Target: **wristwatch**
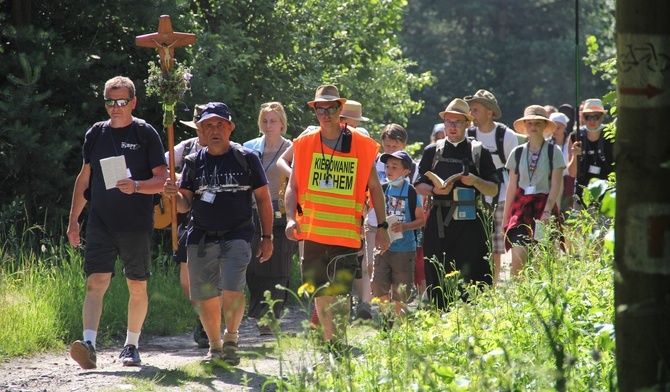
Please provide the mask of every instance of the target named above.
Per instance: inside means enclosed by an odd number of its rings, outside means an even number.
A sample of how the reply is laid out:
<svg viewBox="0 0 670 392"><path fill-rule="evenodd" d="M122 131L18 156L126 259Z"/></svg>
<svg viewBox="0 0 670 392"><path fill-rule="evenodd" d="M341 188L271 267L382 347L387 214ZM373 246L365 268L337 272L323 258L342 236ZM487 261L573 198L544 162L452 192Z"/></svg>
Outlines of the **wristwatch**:
<svg viewBox="0 0 670 392"><path fill-rule="evenodd" d="M273 235L271 235L261 234L261 239L268 239L273 240Z"/></svg>
<svg viewBox="0 0 670 392"><path fill-rule="evenodd" d="M140 190L140 186L139 181L134 181L135 187L135 193L139 192Z"/></svg>
<svg viewBox="0 0 670 392"><path fill-rule="evenodd" d="M379 223L377 226L377 228L381 228L388 229L389 227L389 226L388 222L382 222L384 223Z"/></svg>

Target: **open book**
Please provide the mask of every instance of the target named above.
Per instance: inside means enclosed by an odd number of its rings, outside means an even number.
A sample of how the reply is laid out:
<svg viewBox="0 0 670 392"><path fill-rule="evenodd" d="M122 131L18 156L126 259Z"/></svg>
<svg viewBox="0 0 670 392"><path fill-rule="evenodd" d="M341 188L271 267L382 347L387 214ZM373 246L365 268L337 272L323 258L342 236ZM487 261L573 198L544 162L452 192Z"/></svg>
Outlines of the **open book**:
<svg viewBox="0 0 670 392"><path fill-rule="evenodd" d="M434 173L428 170L425 174L432 182L435 187L439 189L444 189L452 185L463 176L463 173L459 173L455 174L444 180Z"/></svg>
<svg viewBox="0 0 670 392"><path fill-rule="evenodd" d="M118 181L128 178L128 171L126 165L125 157L122 155L118 156L114 156L107 158L101 159L100 162L101 167L105 184L107 190L115 188Z"/></svg>

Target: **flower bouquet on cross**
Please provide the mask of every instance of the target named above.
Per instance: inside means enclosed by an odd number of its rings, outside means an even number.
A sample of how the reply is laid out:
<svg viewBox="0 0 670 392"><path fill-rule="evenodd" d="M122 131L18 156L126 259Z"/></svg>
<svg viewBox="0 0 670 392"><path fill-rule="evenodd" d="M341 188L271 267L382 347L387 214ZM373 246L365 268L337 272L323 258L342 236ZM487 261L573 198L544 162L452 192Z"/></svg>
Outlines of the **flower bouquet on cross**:
<svg viewBox="0 0 670 392"><path fill-rule="evenodd" d="M148 77L145 81L147 96L156 96L160 98L164 114L163 117L163 126L167 128L175 122L175 108L176 104L184 101L184 96L190 89L190 81L193 76L191 72L192 67L187 67L185 63L180 63L175 60L174 65L167 73L163 73L160 64L152 61L148 63L149 68Z"/></svg>

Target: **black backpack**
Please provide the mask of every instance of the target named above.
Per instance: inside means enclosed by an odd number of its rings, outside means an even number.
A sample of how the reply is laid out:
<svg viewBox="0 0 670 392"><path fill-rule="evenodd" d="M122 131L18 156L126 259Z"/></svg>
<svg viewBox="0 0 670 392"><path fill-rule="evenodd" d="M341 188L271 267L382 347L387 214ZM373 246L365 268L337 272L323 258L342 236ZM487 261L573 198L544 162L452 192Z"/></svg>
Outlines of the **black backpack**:
<svg viewBox="0 0 670 392"><path fill-rule="evenodd" d="M500 123L496 123L495 134L496 148L496 152L500 159L504 167L506 163L506 155L504 149L504 140L506 131L508 127ZM476 127L473 126L469 128L467 130L468 137L476 140Z"/></svg>
<svg viewBox="0 0 670 392"><path fill-rule="evenodd" d="M242 145L234 142L230 142L230 150L238 163L248 175L250 184L249 195L249 199L251 199L253 193L252 174L251 167L243 150ZM189 168L188 173L191 183L195 184L196 158L199 153L206 153L206 149L203 149L198 152L189 155L184 158L184 165Z"/></svg>

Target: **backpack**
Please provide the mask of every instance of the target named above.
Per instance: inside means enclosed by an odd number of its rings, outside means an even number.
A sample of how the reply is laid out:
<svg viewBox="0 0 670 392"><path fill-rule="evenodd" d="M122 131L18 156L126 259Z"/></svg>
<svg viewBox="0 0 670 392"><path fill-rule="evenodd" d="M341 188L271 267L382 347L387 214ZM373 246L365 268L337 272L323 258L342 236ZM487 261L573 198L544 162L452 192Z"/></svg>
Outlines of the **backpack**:
<svg viewBox="0 0 670 392"><path fill-rule="evenodd" d="M230 150L238 163L247 174L249 179L250 187L248 192L250 201L251 201L253 192L252 175L251 167L244 152L242 145L234 142L230 142ZM195 176L197 155L201 152L204 154L206 150L202 149L197 153L187 155L184 159L184 168L189 167L188 173L189 179L191 183L195 184Z"/></svg>
<svg viewBox="0 0 670 392"><path fill-rule="evenodd" d="M584 146L583 153L580 157L579 162L578 178L581 179L585 177L588 170L589 165L588 161L585 157L588 150L585 147L589 145L586 141L587 137L584 127L578 129L578 136L577 140L582 141L582 145ZM600 162L606 162L607 158L605 154L605 144L604 135L601 134L599 138L597 143L596 154L596 159Z"/></svg>
<svg viewBox="0 0 670 392"><path fill-rule="evenodd" d="M149 136L149 131L146 125L146 121L145 120L133 117L132 127L137 133L137 138L140 143L140 150L145 149L148 144ZM109 125L110 121L102 121L95 123L91 129L90 138L91 140L86 151L86 155L90 158L93 147L104 127ZM91 184L92 172L89 181L89 187L84 192L84 196L87 201L91 202ZM158 198L154 197L154 204L157 204L160 200L160 194Z"/></svg>
<svg viewBox="0 0 670 392"><path fill-rule="evenodd" d="M498 204L500 193L501 188L504 181L504 176L503 171L505 170L506 158L506 154L504 150L504 140L506 132L509 128L503 124L499 123L496 123L495 131L496 153L500 159L503 166L497 170L497 174L499 179L498 188L498 192L492 199L492 207ZM476 140L476 127L473 126L467 129L467 134L470 139Z"/></svg>
<svg viewBox="0 0 670 392"><path fill-rule="evenodd" d="M469 163L474 165L477 170L478 174L480 170L481 153L483 146L482 142L469 138L468 142L471 144L471 155L472 161ZM443 158L442 156L446 140L447 139L441 139L436 142L436 149L435 154L432 161L431 170L434 169L438 161L442 160L444 161L453 163L450 158ZM457 163L461 163L461 160L457 160Z"/></svg>
<svg viewBox="0 0 670 392"><path fill-rule="evenodd" d="M504 140L506 131L510 128L500 123L496 123L495 134L496 148L496 152L500 159L504 167L506 163L507 158L506 157L507 155L504 150ZM468 138L476 140L476 127L473 126L467 129Z"/></svg>
<svg viewBox="0 0 670 392"><path fill-rule="evenodd" d="M555 146L555 142L548 142L549 145L548 150L549 166L550 164L549 180L551 184L551 179L553 168L553 158ZM522 154L523 150L527 147L516 148L515 154L515 158L516 164L515 173L517 176L517 184L518 182L519 168ZM525 143L525 144L521 146L525 146L529 143Z"/></svg>

